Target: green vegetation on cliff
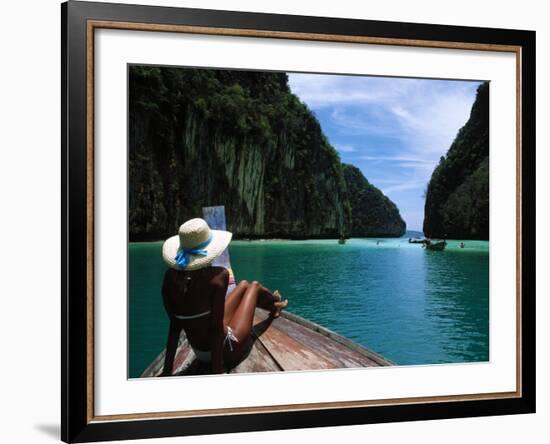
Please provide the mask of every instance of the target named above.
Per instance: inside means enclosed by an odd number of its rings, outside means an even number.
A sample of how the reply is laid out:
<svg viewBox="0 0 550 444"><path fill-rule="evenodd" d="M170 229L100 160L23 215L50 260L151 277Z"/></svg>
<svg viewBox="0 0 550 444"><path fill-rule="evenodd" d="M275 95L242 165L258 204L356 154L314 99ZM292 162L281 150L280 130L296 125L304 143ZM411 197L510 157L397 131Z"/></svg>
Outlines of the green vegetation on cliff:
<svg viewBox="0 0 550 444"><path fill-rule="evenodd" d="M477 94L468 122L460 129L445 157L441 157L439 164L435 169L428 185L426 196L424 225L423 229L426 236L433 237L446 237L460 239L475 239L488 240L489 235L489 83L483 83L478 87Z"/></svg>
<svg viewBox="0 0 550 444"><path fill-rule="evenodd" d="M350 233L350 208L342 166L338 155L325 137L315 116L289 89L287 76L283 73L132 66L129 71L129 224L130 240L162 239L176 232L179 224L192 217L200 216L202 206L225 205L229 230L237 237L336 238L341 232Z"/></svg>
<svg viewBox="0 0 550 444"><path fill-rule="evenodd" d="M354 237L397 237L401 236L405 233L406 225L401 217L398 209L394 203L377 188L368 182L368 181L357 167L343 163L344 176L346 181L347 195L351 208L351 223L349 236Z"/></svg>

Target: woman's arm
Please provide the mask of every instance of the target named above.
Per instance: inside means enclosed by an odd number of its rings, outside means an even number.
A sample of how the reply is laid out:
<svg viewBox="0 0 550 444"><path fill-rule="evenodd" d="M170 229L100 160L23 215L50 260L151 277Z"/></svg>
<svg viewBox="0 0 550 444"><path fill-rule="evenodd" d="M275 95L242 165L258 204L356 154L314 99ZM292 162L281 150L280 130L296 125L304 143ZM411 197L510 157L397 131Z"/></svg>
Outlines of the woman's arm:
<svg viewBox="0 0 550 444"><path fill-rule="evenodd" d="M225 332L223 320L224 318L225 300L225 296L227 289L229 277L227 270L224 270L220 275L215 278L215 288L213 293L211 323L210 329L211 347L211 358L212 372L216 374L223 373L224 369L223 364L223 344Z"/></svg>

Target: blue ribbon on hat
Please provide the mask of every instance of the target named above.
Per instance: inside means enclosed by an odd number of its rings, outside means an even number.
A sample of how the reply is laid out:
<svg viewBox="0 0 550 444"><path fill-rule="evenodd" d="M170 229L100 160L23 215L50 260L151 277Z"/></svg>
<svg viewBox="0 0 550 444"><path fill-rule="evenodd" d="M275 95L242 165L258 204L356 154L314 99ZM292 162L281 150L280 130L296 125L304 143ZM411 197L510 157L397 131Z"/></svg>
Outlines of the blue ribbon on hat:
<svg viewBox="0 0 550 444"><path fill-rule="evenodd" d="M176 264L183 270L188 264L190 259L189 254L206 256L208 254L204 247L208 246L213 238L211 234L210 237L205 241L191 248L184 248L180 247L176 255L175 260Z"/></svg>

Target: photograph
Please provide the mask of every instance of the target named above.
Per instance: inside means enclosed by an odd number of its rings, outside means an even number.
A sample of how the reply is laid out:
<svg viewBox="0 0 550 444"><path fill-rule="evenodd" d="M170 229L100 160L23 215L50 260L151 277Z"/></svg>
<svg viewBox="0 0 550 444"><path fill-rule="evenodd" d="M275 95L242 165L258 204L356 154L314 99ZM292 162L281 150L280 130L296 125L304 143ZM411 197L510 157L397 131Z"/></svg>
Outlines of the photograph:
<svg viewBox="0 0 550 444"><path fill-rule="evenodd" d="M136 64L127 64L127 125L128 340L127 378L179 377L242 373L310 371L389 366L445 365L490 362L489 331L489 80L356 75L346 73L290 72Z"/></svg>

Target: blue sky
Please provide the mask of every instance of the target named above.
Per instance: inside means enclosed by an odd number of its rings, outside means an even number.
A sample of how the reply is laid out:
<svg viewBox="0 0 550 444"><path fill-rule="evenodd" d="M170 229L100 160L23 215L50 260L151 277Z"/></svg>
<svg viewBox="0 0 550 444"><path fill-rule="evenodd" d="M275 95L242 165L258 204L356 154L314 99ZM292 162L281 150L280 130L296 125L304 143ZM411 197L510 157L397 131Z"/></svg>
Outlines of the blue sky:
<svg viewBox="0 0 550 444"><path fill-rule="evenodd" d="M465 81L309 74L295 74L289 73L290 88L316 115L326 136L339 153L342 161L359 167L370 182L379 188L395 202L407 224L407 229L421 231L424 211L424 194L430 177L441 156L445 154L459 130L467 121L479 82Z"/></svg>

